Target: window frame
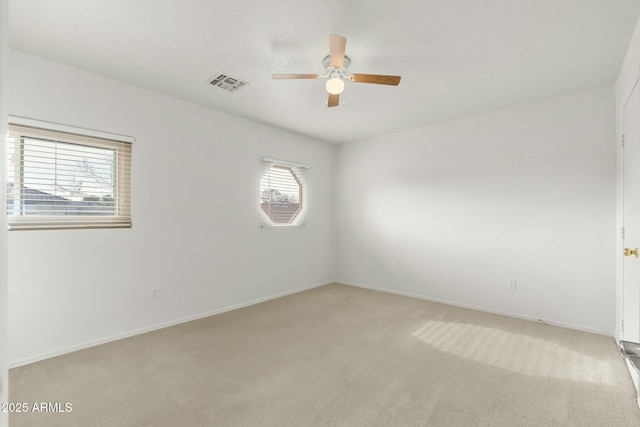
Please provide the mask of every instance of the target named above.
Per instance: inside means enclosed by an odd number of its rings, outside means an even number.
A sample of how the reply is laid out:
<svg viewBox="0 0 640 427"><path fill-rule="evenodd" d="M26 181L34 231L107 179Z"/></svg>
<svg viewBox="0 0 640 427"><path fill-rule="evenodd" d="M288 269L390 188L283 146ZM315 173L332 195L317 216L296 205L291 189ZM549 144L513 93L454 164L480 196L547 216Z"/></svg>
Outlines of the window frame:
<svg viewBox="0 0 640 427"><path fill-rule="evenodd" d="M258 183L259 191L259 199L258 207L262 220L261 228L285 228L305 226L305 222L308 208L308 186L306 176L308 166L302 164L264 157L262 159L262 168ZM289 223L277 223L272 220L262 208L262 204L261 200L262 194L262 181L265 176L273 167L288 170L296 181L299 187L299 205L298 209Z"/></svg>
<svg viewBox="0 0 640 427"><path fill-rule="evenodd" d="M14 137L14 153L7 153L7 161L14 161L14 186L21 189L25 187L23 176L24 172L22 142L23 138L31 138L58 143L71 144L84 147L114 150L115 155L114 164L114 215L86 215L24 214L22 197L15 198L20 204L19 213L15 215L6 210L8 230L65 229L98 228L128 228L132 227L131 210L131 165L132 145L134 138L127 136L18 117L9 116L8 137ZM11 195L7 192L7 203Z"/></svg>

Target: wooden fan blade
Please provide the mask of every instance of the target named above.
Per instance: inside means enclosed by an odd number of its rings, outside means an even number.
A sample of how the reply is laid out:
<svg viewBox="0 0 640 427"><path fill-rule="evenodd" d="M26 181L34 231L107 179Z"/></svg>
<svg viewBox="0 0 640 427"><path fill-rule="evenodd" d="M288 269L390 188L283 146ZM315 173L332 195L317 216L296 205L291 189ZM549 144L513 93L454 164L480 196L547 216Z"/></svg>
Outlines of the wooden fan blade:
<svg viewBox="0 0 640 427"><path fill-rule="evenodd" d="M346 38L341 36L330 34L330 62L331 66L340 68L343 67L346 45Z"/></svg>
<svg viewBox="0 0 640 427"><path fill-rule="evenodd" d="M339 94L333 95L334 94L329 94L328 97L328 104L327 102L328 107L334 107L339 105Z"/></svg>
<svg viewBox="0 0 640 427"><path fill-rule="evenodd" d="M320 75L316 74L272 74L272 78L275 79L316 79L320 77Z"/></svg>
<svg viewBox="0 0 640 427"><path fill-rule="evenodd" d="M366 74L351 74L348 80L355 82L369 83L378 84L392 85L397 86L400 82L401 76L378 75Z"/></svg>

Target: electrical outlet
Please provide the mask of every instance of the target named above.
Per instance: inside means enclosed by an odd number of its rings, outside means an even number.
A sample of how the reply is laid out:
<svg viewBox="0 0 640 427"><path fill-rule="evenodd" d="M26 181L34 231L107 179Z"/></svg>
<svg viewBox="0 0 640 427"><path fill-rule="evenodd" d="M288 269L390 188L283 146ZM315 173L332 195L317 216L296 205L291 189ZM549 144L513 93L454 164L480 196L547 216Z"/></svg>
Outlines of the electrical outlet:
<svg viewBox="0 0 640 427"><path fill-rule="evenodd" d="M508 289L511 290L517 290L517 281L515 280L510 280L509 283Z"/></svg>
<svg viewBox="0 0 640 427"><path fill-rule="evenodd" d="M151 299L153 299L154 300L159 298L159 288L152 288L151 291Z"/></svg>

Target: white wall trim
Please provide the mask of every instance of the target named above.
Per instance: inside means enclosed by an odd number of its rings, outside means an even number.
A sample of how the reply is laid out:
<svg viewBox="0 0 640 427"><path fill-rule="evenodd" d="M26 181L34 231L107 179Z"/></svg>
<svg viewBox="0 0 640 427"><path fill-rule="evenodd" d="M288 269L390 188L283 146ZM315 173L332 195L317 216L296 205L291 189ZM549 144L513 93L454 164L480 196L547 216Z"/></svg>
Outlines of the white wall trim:
<svg viewBox="0 0 640 427"><path fill-rule="evenodd" d="M388 288L368 285L336 279L335 283L350 286L372 290L429 301L453 306L475 310L515 318L532 321L539 323L571 329L611 337L615 336L613 331L608 331L584 327L583 326L547 319L541 319L536 317L484 307L468 304L459 303L454 301L431 297L405 292L398 291Z"/></svg>
<svg viewBox="0 0 640 427"><path fill-rule="evenodd" d="M552 325L606 336L613 337L613 332L583 327L578 325L546 319L541 319L534 317L462 303L405 292L398 291L384 287L368 285L337 279L323 282L285 292L214 310L139 329L116 335L95 340L22 359L14 360L9 362L9 368L15 368L58 356L108 343L165 328L235 310L324 286L332 284L337 284L372 290L397 295L469 309Z"/></svg>
<svg viewBox="0 0 640 427"><path fill-rule="evenodd" d="M273 295L252 300L247 302L225 307L159 324L95 340L45 353L40 354L29 357L11 361L9 363L9 368L15 368L65 354L123 339L188 322L243 308L276 299L331 284L336 283L335 280L332 280L323 282Z"/></svg>
<svg viewBox="0 0 640 427"><path fill-rule="evenodd" d="M261 161L267 163L275 165L289 166L296 167L304 169L310 168L306 165L294 162L281 160L268 157L262 157Z"/></svg>

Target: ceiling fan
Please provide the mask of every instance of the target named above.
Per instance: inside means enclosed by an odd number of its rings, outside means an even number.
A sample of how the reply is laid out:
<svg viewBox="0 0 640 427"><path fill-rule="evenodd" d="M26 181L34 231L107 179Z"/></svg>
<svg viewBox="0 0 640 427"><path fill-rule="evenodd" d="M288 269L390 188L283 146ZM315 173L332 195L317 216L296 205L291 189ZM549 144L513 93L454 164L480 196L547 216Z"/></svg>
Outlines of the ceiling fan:
<svg viewBox="0 0 640 427"><path fill-rule="evenodd" d="M323 64L325 68L325 74L272 74L272 78L277 80L284 79L326 79L326 89L329 95L327 105L329 107L334 107L339 105L339 98L344 89L344 80L355 82L390 85L397 86L402 78L398 76L363 74L346 74L351 61L349 57L345 55L346 42L346 38L341 36L330 34L330 54L323 59Z"/></svg>

